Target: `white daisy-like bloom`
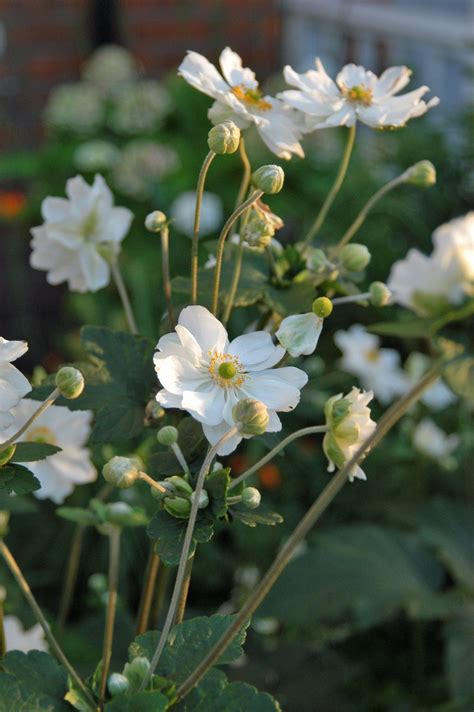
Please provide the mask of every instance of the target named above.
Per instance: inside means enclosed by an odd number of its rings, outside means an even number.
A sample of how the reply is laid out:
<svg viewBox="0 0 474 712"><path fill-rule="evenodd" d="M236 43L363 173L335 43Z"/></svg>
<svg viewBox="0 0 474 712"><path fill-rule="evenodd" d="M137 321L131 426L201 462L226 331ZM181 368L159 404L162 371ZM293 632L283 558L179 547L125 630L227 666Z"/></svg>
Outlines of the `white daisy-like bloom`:
<svg viewBox="0 0 474 712"><path fill-rule="evenodd" d="M206 437L213 446L235 423L231 411L238 401L245 398L257 399L267 407L269 415L268 432L278 432L282 427L277 411L285 412L293 410L300 400L300 389L306 384L308 377L302 370L292 367L273 368L286 353L282 347L274 344L270 335L262 330L242 335L230 341L226 329L207 309L201 306L190 306L182 310L175 331L160 338L154 359L156 372L163 388L156 396L158 402L165 408L177 408L185 410L201 423ZM242 438L236 434L218 450L218 455L227 455L235 449Z"/></svg>
<svg viewBox="0 0 474 712"><path fill-rule="evenodd" d="M329 462L328 471L332 472L337 468L343 467L345 463L351 459L365 440L372 434L376 427L376 423L370 418L371 412L367 406L374 396L372 391L366 392L354 387L348 395L339 394L328 400L325 406L326 423L329 429L326 433L323 440L323 449ZM366 480L366 475L359 465L356 465L349 474L350 482L355 478Z"/></svg>
<svg viewBox="0 0 474 712"><path fill-rule="evenodd" d="M324 319L311 312L306 314L291 315L283 319L280 326L275 334L279 342L292 357L297 357L303 355L310 355L315 351L323 326Z"/></svg>
<svg viewBox="0 0 474 712"><path fill-rule="evenodd" d="M439 460L446 459L458 447L460 440L457 434L448 435L429 418L425 418L418 423L413 432L412 438L414 446L423 454L435 460Z"/></svg>
<svg viewBox="0 0 474 712"><path fill-rule="evenodd" d="M410 386L410 379L401 367L400 356L397 350L386 348L380 348L380 339L375 335L368 333L362 325L354 324L346 331L340 330L335 333L334 338L335 343L342 352L343 356L339 363L339 367L348 373L357 376L364 389L373 391L376 397L382 404L386 404L407 391Z"/></svg>
<svg viewBox="0 0 474 712"><path fill-rule="evenodd" d="M396 66L388 69L379 77L363 67L353 64L345 65L337 76L335 83L327 74L321 61L318 57L315 62L316 68L300 74L287 65L284 69L284 76L287 83L297 88L282 92L277 96L304 114L307 131L337 126L354 126L357 120L377 129L404 126L409 119L421 116L440 102L436 96L426 103L422 98L430 89L424 86L400 96L395 96L410 82L411 70L404 66Z"/></svg>
<svg viewBox="0 0 474 712"><path fill-rule="evenodd" d="M43 629L38 622L26 631L21 621L16 616L10 615L4 616L4 628L6 648L6 652L17 650L26 653L32 650L37 650L45 652L48 650L48 645L45 639Z"/></svg>
<svg viewBox="0 0 474 712"><path fill-rule="evenodd" d="M61 504L67 496L73 492L75 486L92 482L97 478L97 471L90 459L90 452L85 446L91 431L91 423L93 415L91 411L71 411L66 407L52 405L33 422L21 437L21 441L47 443L61 447L60 451L40 461L28 463L28 469L40 480L41 488L33 493L38 499L50 499L57 504ZM24 398L13 410L14 422L0 437L0 444L16 433L38 408L38 402Z"/></svg>
<svg viewBox="0 0 474 712"><path fill-rule="evenodd" d="M31 229L32 234L30 263L33 268L47 271L47 283L54 285L67 281L70 290L79 292L96 291L106 286L110 279L110 265L104 254L110 259L118 256L121 244L129 229L133 216L132 212L127 208L114 206L113 195L102 176L96 175L93 184L89 185L80 175L66 181L66 198L48 197L43 200L41 210L44 221L42 225Z"/></svg>
<svg viewBox="0 0 474 712"><path fill-rule="evenodd" d="M10 363L23 355L28 349L28 344L24 341L10 341L0 336L0 433L11 424L14 419L10 412L31 389L30 383L16 367Z"/></svg>
<svg viewBox="0 0 474 712"><path fill-rule="evenodd" d="M112 94L125 83L130 83L137 79L138 75L138 68L135 60L132 54L122 46L110 44L108 45L103 45L99 48L87 59L82 72L83 79L88 82L95 85L103 94L107 95Z"/></svg>
<svg viewBox="0 0 474 712"><path fill-rule="evenodd" d="M99 130L104 118L105 110L103 97L100 91L94 86L85 82L62 84L51 91L44 114L46 124L51 127L71 131L81 135L89 135Z"/></svg>
<svg viewBox="0 0 474 712"><path fill-rule="evenodd" d="M173 202L170 207L170 215L173 221L176 229L189 237L193 238L194 228L194 221L196 198L196 191L185 191L178 196ZM216 231L221 226L223 219L223 209L222 202L219 196L211 192L205 191L202 197L200 224L200 236L208 235Z"/></svg>
<svg viewBox="0 0 474 712"><path fill-rule="evenodd" d="M190 85L216 100L208 113L208 117L214 125L230 119L242 130L254 125L263 141L274 154L283 159L290 159L293 153L304 158L304 153L299 141L302 135L300 118L294 110L278 99L263 94L252 70L242 66L242 61L239 55L227 47L220 54L219 62L222 74L201 54L190 51L180 65L178 72Z"/></svg>
<svg viewBox="0 0 474 712"><path fill-rule="evenodd" d="M400 304L414 310L421 315L429 314L431 302L435 308L441 302L457 305L461 303L466 296L474 294L474 210L462 217L457 218L437 228L432 237L434 248L431 255L427 256L415 249L411 249L404 260L396 262L392 267L387 284L393 295L393 299Z"/></svg>

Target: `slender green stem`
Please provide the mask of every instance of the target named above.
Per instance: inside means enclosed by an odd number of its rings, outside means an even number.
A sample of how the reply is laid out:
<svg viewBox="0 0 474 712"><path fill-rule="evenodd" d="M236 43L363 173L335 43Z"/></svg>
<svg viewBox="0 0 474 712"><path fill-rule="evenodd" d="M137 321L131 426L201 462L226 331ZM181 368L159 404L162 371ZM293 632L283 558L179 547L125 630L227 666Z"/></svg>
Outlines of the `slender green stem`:
<svg viewBox="0 0 474 712"><path fill-rule="evenodd" d="M167 224L161 228L161 241L162 263L162 270L163 286L169 319L171 327L173 327L175 323L174 310L173 311L170 273L169 256L169 229Z"/></svg>
<svg viewBox="0 0 474 712"><path fill-rule="evenodd" d="M5 594L5 590L3 589L0 594L0 666L1 664L1 660L5 655L7 651L6 647L6 643L4 623L4 608Z"/></svg>
<svg viewBox="0 0 474 712"><path fill-rule="evenodd" d="M190 473L189 467L182 451L178 443L172 443L171 448L178 462L185 473L189 475Z"/></svg>
<svg viewBox="0 0 474 712"><path fill-rule="evenodd" d="M120 540L121 530L119 527L113 526L109 535L109 557L108 588L107 607L102 656L102 671L99 698L99 705L102 710L106 694L107 680L111 661L115 618L117 605L117 596L120 556Z"/></svg>
<svg viewBox="0 0 474 712"><path fill-rule="evenodd" d="M61 637L64 631L65 624L68 617L72 602L79 568L81 554L86 527L83 525L76 525L73 535L69 552L66 571L57 622L57 631L58 637Z"/></svg>
<svg viewBox="0 0 474 712"><path fill-rule="evenodd" d="M240 236L235 259L234 271L231 286L228 294L224 314L222 320L223 324L226 325L230 317L233 307L240 279L243 259L244 247L244 241L241 234Z"/></svg>
<svg viewBox="0 0 474 712"><path fill-rule="evenodd" d="M243 173L241 183L239 189L238 195L236 200L235 207L236 208L242 203L247 192L250 183L251 171L251 165L247 154L245 142L244 137L241 135L239 146L239 152L241 160L243 167Z"/></svg>
<svg viewBox="0 0 474 712"><path fill-rule="evenodd" d="M314 222L308 232L303 242L304 246L308 246L319 231L322 226L331 207L343 183L349 164L355 140L356 132L356 123L349 128L346 146L336 178L317 216Z"/></svg>
<svg viewBox="0 0 474 712"><path fill-rule="evenodd" d="M158 628L161 613L166 596L169 578L170 576L170 568L164 564L160 566L158 574L156 587L155 602L151 613L150 626L153 629Z"/></svg>
<svg viewBox="0 0 474 712"><path fill-rule="evenodd" d="M349 303L355 303L360 302L366 300L370 298L370 292L365 292L367 293L362 293L354 295L351 295L343 297L338 297L331 300L333 305L339 305Z"/></svg>
<svg viewBox="0 0 474 712"><path fill-rule="evenodd" d="M153 543L150 547L144 583L140 601L135 632L137 636L147 631L148 625L155 587L156 580L160 565L160 557L155 553Z"/></svg>
<svg viewBox="0 0 474 712"><path fill-rule="evenodd" d="M374 448L419 397L423 391L433 383L439 375L443 364L439 362L406 394L390 408L380 420L374 432L362 443L353 456L337 473L330 481L291 534L262 579L235 617L233 622L189 677L183 683L177 692L177 699L180 700L185 697L217 661L243 625L257 608L292 558L296 549L312 528L319 518L346 483L349 475L357 464L363 460L369 449Z"/></svg>
<svg viewBox="0 0 474 712"><path fill-rule="evenodd" d="M319 425L317 426L310 426L294 432L286 437L256 463L235 479L230 484L229 489L233 489L270 461L282 450L295 440L301 437L317 433L324 433L328 429L326 425Z"/></svg>
<svg viewBox="0 0 474 712"><path fill-rule="evenodd" d="M218 305L219 293L222 264L225 242L230 230L242 214L258 200L264 193L260 190L255 190L249 198L236 208L226 222L220 234L216 254L216 260L213 295L212 312L216 316Z"/></svg>
<svg viewBox="0 0 474 712"><path fill-rule="evenodd" d="M387 184L383 186L369 199L356 218L337 244L331 254L332 257L336 256L340 251L352 238L361 227L370 211L378 201L390 191L399 185L405 182L405 173L388 182Z"/></svg>
<svg viewBox="0 0 474 712"><path fill-rule="evenodd" d="M111 273L120 297L125 314L129 330L134 335L138 333L138 330L128 294L117 259L110 262Z"/></svg>
<svg viewBox="0 0 474 712"><path fill-rule="evenodd" d="M145 689L155 671L157 665L167 641L174 618L185 578L187 566L199 505L200 496L202 492L206 475L219 448L228 440L239 432L238 427L234 426L208 451L197 478L193 500L184 539L173 592L166 618L156 649L153 655L148 673L144 679L140 689Z"/></svg>
<svg viewBox="0 0 474 712"><path fill-rule="evenodd" d="M152 478L146 473L140 471L138 474L138 478L157 490L162 494L166 494L168 496L172 497L174 496L173 492Z"/></svg>
<svg viewBox="0 0 474 712"><path fill-rule="evenodd" d="M55 388L52 392L17 432L6 441L0 444L0 453L17 441L19 437L23 434L38 417L50 407L59 396L60 392L58 388Z"/></svg>
<svg viewBox="0 0 474 712"><path fill-rule="evenodd" d="M194 560L194 555L189 557L186 563L186 567L185 574L176 610L174 621L174 625L180 624L183 620L189 591Z"/></svg>
<svg viewBox="0 0 474 712"><path fill-rule="evenodd" d="M96 705L90 693L84 683L63 652L50 627L16 561L11 552L3 540L0 540L0 552L34 614L43 629L46 638L50 646L51 650L61 664L65 667L75 684L81 691L85 699L90 706L91 710L96 710Z"/></svg>
<svg viewBox="0 0 474 712"><path fill-rule="evenodd" d="M199 233L201 209L205 183L208 170L216 154L213 150L210 150L203 163L199 174L196 193L196 199L193 236L192 244L191 267L191 300L192 304L196 304L198 295L198 253Z"/></svg>

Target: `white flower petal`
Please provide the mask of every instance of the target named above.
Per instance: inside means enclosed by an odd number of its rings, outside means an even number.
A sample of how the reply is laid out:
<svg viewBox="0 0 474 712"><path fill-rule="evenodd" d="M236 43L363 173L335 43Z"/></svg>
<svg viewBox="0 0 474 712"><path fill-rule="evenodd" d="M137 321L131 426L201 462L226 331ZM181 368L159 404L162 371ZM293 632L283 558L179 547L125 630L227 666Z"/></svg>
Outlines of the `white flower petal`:
<svg viewBox="0 0 474 712"><path fill-rule="evenodd" d="M157 402L164 408L177 408L182 409L182 395L178 395L170 393L166 389L162 389L157 393L156 398Z"/></svg>
<svg viewBox="0 0 474 712"><path fill-rule="evenodd" d="M109 283L110 275L110 268L106 260L100 255L92 244L86 243L81 248L78 255L83 274L88 290L94 292L104 287Z"/></svg>
<svg viewBox="0 0 474 712"><path fill-rule="evenodd" d="M211 425L217 425L223 420L223 412L225 404L224 388L222 388L217 385L209 385L205 390L199 391L184 390L182 397L182 408L186 409L197 421Z"/></svg>
<svg viewBox="0 0 474 712"><path fill-rule="evenodd" d="M179 317L179 324L185 327L192 335L196 340L205 355L209 351L225 352L228 345L228 338L227 331L218 319L214 316L204 307L196 305L187 307L182 310Z"/></svg>
<svg viewBox="0 0 474 712"><path fill-rule="evenodd" d="M284 319L276 333L276 336L284 348L289 352L292 357L297 357L303 355L310 355L315 351L323 326L323 320L311 312L309 313L289 316Z"/></svg>
<svg viewBox="0 0 474 712"><path fill-rule="evenodd" d="M6 361L11 362L17 359L23 355L28 349L28 345L26 341L22 341L8 340L0 336L0 361Z"/></svg>
<svg viewBox="0 0 474 712"><path fill-rule="evenodd" d="M163 387L172 394L181 395L186 391L191 391L198 388L210 380L209 374L204 373L200 370L197 370L191 362L181 357L171 355L159 363L159 379Z"/></svg>
<svg viewBox="0 0 474 712"><path fill-rule="evenodd" d="M230 47L227 47L221 52L219 61L223 75L231 87L242 85L249 88L254 88L258 87L254 72L248 68L243 68L242 64L242 60L236 52L232 51Z"/></svg>
<svg viewBox="0 0 474 712"><path fill-rule="evenodd" d="M229 91L229 87L217 70L203 55L193 51L188 51L187 55L179 67L178 72L190 85L215 99L218 92L225 92Z"/></svg>
<svg viewBox="0 0 474 712"><path fill-rule="evenodd" d="M228 348L228 352L237 357L240 362L248 369L254 371L270 368L278 363L284 357L284 349L274 344L270 334L264 331L258 331L242 335L234 339L230 344Z"/></svg>
<svg viewBox="0 0 474 712"><path fill-rule="evenodd" d="M300 391L298 387L290 384L285 378L285 374L279 374L279 371L284 371L287 369L283 368L269 371L263 371L252 373L250 378L247 379L242 387L242 391L246 393L249 397L259 400L272 410L285 411L289 411L294 409L300 400Z"/></svg>
<svg viewBox="0 0 474 712"><path fill-rule="evenodd" d="M29 382L17 368L8 362L0 362L0 411L7 411L17 405L21 398L31 391L31 386Z"/></svg>
<svg viewBox="0 0 474 712"><path fill-rule="evenodd" d="M230 428L228 424L224 421L221 423L214 426L203 424L203 430L206 437L210 444L214 445L222 438L224 434L228 432ZM239 435L235 435L225 442L217 451L217 455L222 456L228 455L234 451L240 443L243 438Z"/></svg>

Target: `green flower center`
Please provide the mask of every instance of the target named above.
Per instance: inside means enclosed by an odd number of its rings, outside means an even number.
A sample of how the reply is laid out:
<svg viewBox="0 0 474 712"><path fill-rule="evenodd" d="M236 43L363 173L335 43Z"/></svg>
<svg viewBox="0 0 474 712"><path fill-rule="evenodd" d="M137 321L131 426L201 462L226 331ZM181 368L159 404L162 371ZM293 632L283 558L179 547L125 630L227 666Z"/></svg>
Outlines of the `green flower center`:
<svg viewBox="0 0 474 712"><path fill-rule="evenodd" d="M228 362L224 362L219 365L218 369L218 373L221 378L228 379L232 379L237 373L237 367L233 362L229 361Z"/></svg>
<svg viewBox="0 0 474 712"><path fill-rule="evenodd" d="M366 106L370 106L373 101L373 93L371 89L362 85L357 85L352 87L344 89L344 94L349 101L356 103L360 103Z"/></svg>

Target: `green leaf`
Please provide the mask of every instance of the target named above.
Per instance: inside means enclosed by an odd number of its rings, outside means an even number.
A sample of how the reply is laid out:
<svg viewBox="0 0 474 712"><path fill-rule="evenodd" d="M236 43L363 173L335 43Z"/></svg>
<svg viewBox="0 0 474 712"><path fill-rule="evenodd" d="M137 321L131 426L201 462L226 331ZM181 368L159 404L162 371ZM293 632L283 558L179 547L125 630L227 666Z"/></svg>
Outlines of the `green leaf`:
<svg viewBox="0 0 474 712"><path fill-rule="evenodd" d="M44 652L36 651L31 651L26 654L18 651L13 651L6 654L2 661L2 668L4 672L0 674L0 712L17 712L21 710L25 712L34 712L38 710L50 710L56 712L66 712L71 708L62 700L67 690L67 671L59 665L52 656Z"/></svg>
<svg viewBox="0 0 474 712"><path fill-rule="evenodd" d="M179 685L190 675L201 661L232 623L235 617L228 615L214 615L210 617L203 616L188 620L174 627L171 632L157 669L157 673L170 679ZM138 636L129 649L130 660L141 655L151 659L156 648L160 635L158 631L150 631L142 635ZM233 640L223 653L217 664L228 664L240 658L243 653L242 646L245 640L246 632L249 622L246 622Z"/></svg>
<svg viewBox="0 0 474 712"><path fill-rule="evenodd" d="M436 499L428 504L423 511L421 517L420 534L423 540L437 551L438 555L458 583L465 586L474 592L474 510L459 503L450 502L442 499Z"/></svg>
<svg viewBox="0 0 474 712"><path fill-rule="evenodd" d="M161 510L154 515L149 524L147 530L148 536L155 541L155 551L161 558L164 563L170 566L177 566L180 558L188 519L179 519L168 514L165 510ZM204 543L209 541L213 534L213 526L202 513L199 512L194 531L194 534L189 556L191 557L195 551L197 542Z"/></svg>
<svg viewBox="0 0 474 712"><path fill-rule="evenodd" d="M309 549L290 563L261 606L261 615L274 617L303 630L307 629L310 619L316 625L335 624L349 621L356 630L362 630L390 619L398 612L431 595L440 585L443 575L440 565L431 553L416 539L402 532L370 525L357 524L338 527L315 536Z"/></svg>
<svg viewBox="0 0 474 712"><path fill-rule="evenodd" d="M444 634L446 645L445 655L448 678L452 694L456 697L474 696L474 676L472 672L474 668L474 604L466 613L455 620L445 625ZM465 709L472 709L472 705Z"/></svg>
<svg viewBox="0 0 474 712"><path fill-rule="evenodd" d="M180 702L173 706L174 712L205 712L206 706L209 699L217 698L221 695L227 684L227 678L224 672L216 668L212 668L195 688Z"/></svg>
<svg viewBox="0 0 474 712"><path fill-rule="evenodd" d="M247 684L239 682L229 683L225 674L221 670L211 669L199 684L186 698L172 708L177 712L281 712L280 704L268 694L260 692L255 688Z"/></svg>
<svg viewBox="0 0 474 712"><path fill-rule="evenodd" d="M25 467L21 465L12 463L0 468L0 490L8 494L13 493L17 495L23 495L38 490L41 486L39 480Z"/></svg>
<svg viewBox="0 0 474 712"><path fill-rule="evenodd" d="M309 281L292 283L290 287L282 288L278 288L268 285L265 291L264 300L268 307L277 312L283 316L305 312L309 312L315 295L315 291L313 283Z"/></svg>
<svg viewBox="0 0 474 712"><path fill-rule="evenodd" d="M232 515L241 522L247 526L254 528L258 525L274 526L280 524L284 521L283 517L278 513L259 507L258 510L249 510L237 507L232 507Z"/></svg>
<svg viewBox="0 0 474 712"><path fill-rule="evenodd" d="M380 335L397 336L403 338L430 338L433 334L433 324L437 320L418 317L414 318L408 318L395 322L382 322L373 324L367 327L369 331Z"/></svg>
<svg viewBox="0 0 474 712"><path fill-rule="evenodd" d="M71 521L84 526L95 526L101 522L100 518L95 513L88 509L83 508L65 507L60 507L56 510L56 514L66 520Z"/></svg>
<svg viewBox="0 0 474 712"><path fill-rule="evenodd" d="M23 442L17 442L15 452L12 461L15 462L31 462L41 460L49 456L61 451L61 448L49 443Z"/></svg>
<svg viewBox="0 0 474 712"><path fill-rule="evenodd" d="M124 695L118 696L105 705L106 712L167 712L169 702L168 698L159 691L144 691L129 697Z"/></svg>
<svg viewBox="0 0 474 712"><path fill-rule="evenodd" d="M226 502L229 485L231 480L230 475L230 468L226 468L209 474L205 481L204 488L207 492L209 497L209 504L205 511L217 519L223 518L227 512L227 506Z"/></svg>

